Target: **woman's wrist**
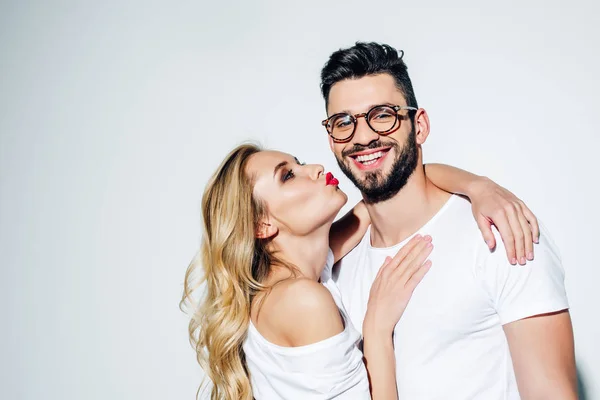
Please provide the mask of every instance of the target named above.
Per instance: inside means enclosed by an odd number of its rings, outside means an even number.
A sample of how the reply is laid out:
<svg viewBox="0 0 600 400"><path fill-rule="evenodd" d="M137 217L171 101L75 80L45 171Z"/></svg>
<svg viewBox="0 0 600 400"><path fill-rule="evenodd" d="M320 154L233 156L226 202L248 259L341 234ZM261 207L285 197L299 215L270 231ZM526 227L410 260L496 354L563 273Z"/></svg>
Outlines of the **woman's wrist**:
<svg viewBox="0 0 600 400"><path fill-rule="evenodd" d="M393 351L393 327L387 327L383 324L378 324L371 320L364 319L363 328L363 352L366 357L386 352L391 348Z"/></svg>
<svg viewBox="0 0 600 400"><path fill-rule="evenodd" d="M465 187L465 195L470 198L475 197L482 193L486 191L490 184L491 180L485 176L481 176L472 174L472 176L466 184Z"/></svg>
<svg viewBox="0 0 600 400"><path fill-rule="evenodd" d="M382 337L367 336L363 337L363 354L365 358L378 357L379 354L388 354L389 352L393 353L394 347L393 342L393 338L392 334L381 336Z"/></svg>
<svg viewBox="0 0 600 400"><path fill-rule="evenodd" d="M363 323L363 327L362 332L364 340L384 340L387 338L391 338L393 331L393 327L390 327L380 322L375 320L375 318L370 318L368 311Z"/></svg>

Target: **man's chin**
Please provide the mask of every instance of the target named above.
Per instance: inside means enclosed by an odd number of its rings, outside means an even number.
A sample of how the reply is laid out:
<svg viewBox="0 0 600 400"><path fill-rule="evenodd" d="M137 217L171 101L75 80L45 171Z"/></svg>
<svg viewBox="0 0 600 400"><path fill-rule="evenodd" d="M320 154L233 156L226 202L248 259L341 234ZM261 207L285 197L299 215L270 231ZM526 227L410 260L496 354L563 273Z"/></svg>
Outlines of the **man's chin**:
<svg viewBox="0 0 600 400"><path fill-rule="evenodd" d="M363 173L358 176L355 174L352 180L355 184L360 190L364 190L368 191L377 190L382 186L386 179L379 173L375 172L370 172L368 173Z"/></svg>
<svg viewBox="0 0 600 400"><path fill-rule="evenodd" d="M377 191L381 190L382 184L383 183L379 180L375 181L365 181L361 182L362 190L366 191L367 192Z"/></svg>

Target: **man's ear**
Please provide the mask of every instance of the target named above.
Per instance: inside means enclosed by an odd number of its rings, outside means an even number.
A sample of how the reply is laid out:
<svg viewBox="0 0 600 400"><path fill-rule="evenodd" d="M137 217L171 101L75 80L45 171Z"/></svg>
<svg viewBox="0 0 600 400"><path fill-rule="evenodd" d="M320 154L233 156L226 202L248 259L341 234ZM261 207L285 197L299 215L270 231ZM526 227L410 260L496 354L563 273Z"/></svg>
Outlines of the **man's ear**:
<svg viewBox="0 0 600 400"><path fill-rule="evenodd" d="M430 124L427 112L421 108L417 110L414 121L414 125L416 140L416 145L421 145L425 143L429 134L430 130Z"/></svg>
<svg viewBox="0 0 600 400"><path fill-rule="evenodd" d="M265 221L261 221L258 226L256 230L256 238L261 239L267 239L272 237L276 235L278 231L278 229L273 225Z"/></svg>

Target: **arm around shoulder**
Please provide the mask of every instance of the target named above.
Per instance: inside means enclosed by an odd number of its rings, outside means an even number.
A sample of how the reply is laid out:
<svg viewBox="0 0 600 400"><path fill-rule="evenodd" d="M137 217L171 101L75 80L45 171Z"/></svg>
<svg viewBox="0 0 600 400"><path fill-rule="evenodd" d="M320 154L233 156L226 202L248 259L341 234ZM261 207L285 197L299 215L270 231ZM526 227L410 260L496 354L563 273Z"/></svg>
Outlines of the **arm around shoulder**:
<svg viewBox="0 0 600 400"><path fill-rule="evenodd" d="M334 256L334 264L351 251L362 239L370 223L370 217L364 201L360 201L355 207L333 224L330 230L329 241L330 239L330 247Z"/></svg>

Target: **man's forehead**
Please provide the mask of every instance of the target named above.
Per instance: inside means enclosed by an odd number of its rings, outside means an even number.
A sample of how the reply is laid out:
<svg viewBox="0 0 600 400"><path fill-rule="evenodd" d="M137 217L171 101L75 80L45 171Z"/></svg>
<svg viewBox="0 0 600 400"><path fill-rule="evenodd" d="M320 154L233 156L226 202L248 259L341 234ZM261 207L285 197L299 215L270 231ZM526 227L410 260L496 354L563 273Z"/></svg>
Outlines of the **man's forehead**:
<svg viewBox="0 0 600 400"><path fill-rule="evenodd" d="M355 79L348 79L338 82L332 86L329 94L327 112L330 115L341 112L359 113L367 111L372 105L387 104L405 104L403 93L397 88L394 78L388 74L380 74L378 75L370 75Z"/></svg>

